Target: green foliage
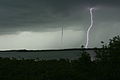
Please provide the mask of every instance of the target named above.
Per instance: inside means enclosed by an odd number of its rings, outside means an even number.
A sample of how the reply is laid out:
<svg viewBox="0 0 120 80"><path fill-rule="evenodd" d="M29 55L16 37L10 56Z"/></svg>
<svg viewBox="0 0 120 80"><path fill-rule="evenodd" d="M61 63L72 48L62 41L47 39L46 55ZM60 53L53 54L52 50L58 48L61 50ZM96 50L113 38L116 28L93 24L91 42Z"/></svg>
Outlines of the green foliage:
<svg viewBox="0 0 120 80"><path fill-rule="evenodd" d="M108 45L105 45L103 41L103 45L101 49L96 51L96 55L97 53L96 58L96 59L104 62L104 61L108 62L111 61L112 62L116 62L120 61L120 37L119 36L115 36L115 37L112 38L114 39L110 39Z"/></svg>
<svg viewBox="0 0 120 80"><path fill-rule="evenodd" d="M96 64L96 68L95 70L99 72L95 74L97 75L98 77L101 73L101 77L98 78L98 80L100 79L101 80L113 80L117 79L115 80L120 80L120 75L119 77L120 73L120 68L119 70L120 64L120 37L118 36L116 36L111 39L110 40L108 44L107 45L102 42L102 44L103 44L101 49L96 50L96 58L95 62Z"/></svg>
<svg viewBox="0 0 120 80"><path fill-rule="evenodd" d="M87 64L88 64L92 61L91 60L90 54L85 51L85 49L82 49L80 55L81 53L81 55L79 59L80 63Z"/></svg>

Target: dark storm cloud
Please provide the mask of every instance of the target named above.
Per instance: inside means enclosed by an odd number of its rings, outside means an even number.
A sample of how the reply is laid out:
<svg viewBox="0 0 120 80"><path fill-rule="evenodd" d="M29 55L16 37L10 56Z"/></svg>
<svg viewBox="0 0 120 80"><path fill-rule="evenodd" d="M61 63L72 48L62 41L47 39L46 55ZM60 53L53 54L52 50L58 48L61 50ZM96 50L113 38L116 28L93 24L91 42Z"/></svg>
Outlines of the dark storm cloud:
<svg viewBox="0 0 120 80"><path fill-rule="evenodd" d="M13 34L18 32L27 31L50 31L54 30L55 31L59 29L59 27L64 26L67 28L72 26L77 27L81 25L81 24L85 26L80 26L82 27L86 26L86 28L89 24L88 23L89 20L88 19L89 15L88 14L85 10L86 9L89 7L103 6L103 8L100 13L96 13L97 16L97 14L100 16L96 17L100 19L96 19L99 23L99 20L102 21L111 20L108 18L112 17L113 20L111 21L119 21L120 19L116 17L118 17L120 13L119 8L120 10L120 1L118 0L0 0L0 34ZM114 12L106 9L110 9L106 7L112 7ZM113 12L110 14L106 14L107 10L109 12ZM117 16L111 16L112 13L113 15L115 11L116 15ZM102 15L105 19L101 18ZM115 8L116 6L117 8L117 9Z"/></svg>

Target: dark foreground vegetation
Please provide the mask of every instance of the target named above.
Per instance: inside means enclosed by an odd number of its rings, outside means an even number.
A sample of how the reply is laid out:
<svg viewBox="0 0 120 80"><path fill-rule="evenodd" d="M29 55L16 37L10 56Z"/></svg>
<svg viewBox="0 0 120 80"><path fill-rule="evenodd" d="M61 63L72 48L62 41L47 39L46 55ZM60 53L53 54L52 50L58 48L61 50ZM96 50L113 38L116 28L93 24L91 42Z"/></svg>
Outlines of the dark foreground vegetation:
<svg viewBox="0 0 120 80"><path fill-rule="evenodd" d="M102 45L102 49L96 49L96 53L95 60L91 61L91 58L89 54L85 52L84 48L83 51L79 54L81 54L80 58L77 60L59 59L61 60L31 60L33 59L29 60L21 59L23 60L18 60L14 58L11 59L7 58L0 58L0 80L120 80L120 37L118 36L117 36L112 39L110 39L109 44L104 44L104 42L102 42L103 46Z"/></svg>

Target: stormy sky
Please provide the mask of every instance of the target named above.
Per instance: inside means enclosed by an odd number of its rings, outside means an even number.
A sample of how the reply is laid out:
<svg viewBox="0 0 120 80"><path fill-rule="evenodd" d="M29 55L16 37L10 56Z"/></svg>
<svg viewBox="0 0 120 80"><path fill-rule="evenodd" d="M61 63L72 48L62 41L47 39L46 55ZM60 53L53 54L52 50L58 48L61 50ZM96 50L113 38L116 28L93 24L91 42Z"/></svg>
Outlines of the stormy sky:
<svg viewBox="0 0 120 80"><path fill-rule="evenodd" d="M95 9L93 13L94 15L94 25L90 32L90 39L88 47L99 47L101 46L100 41L108 42L108 40L114 36L119 35L120 33L120 0L0 0L0 50L7 49L50 49L71 48L78 48L82 46L80 45L85 45L86 41L86 33L88 28L90 24L90 19L89 8L94 7ZM64 29L63 41L61 44L61 34L62 26Z"/></svg>

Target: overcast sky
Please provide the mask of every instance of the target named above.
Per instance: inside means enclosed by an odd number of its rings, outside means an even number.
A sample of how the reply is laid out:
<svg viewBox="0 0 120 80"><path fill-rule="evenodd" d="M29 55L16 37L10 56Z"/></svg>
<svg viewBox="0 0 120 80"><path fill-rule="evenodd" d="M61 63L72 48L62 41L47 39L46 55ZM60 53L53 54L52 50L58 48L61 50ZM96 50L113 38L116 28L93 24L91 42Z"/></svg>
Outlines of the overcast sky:
<svg viewBox="0 0 120 80"><path fill-rule="evenodd" d="M90 24L90 19L89 8L93 7L97 10L94 10L93 15L94 13L94 25L90 32L90 39L88 47L99 47L101 46L100 42L102 41L106 42L112 37L120 34L120 0L0 0L0 48L1 50L6 49L49 49L70 48L77 48L81 46L81 45L85 45L86 41L86 32ZM64 28L63 42L61 44L61 32L63 26Z"/></svg>

